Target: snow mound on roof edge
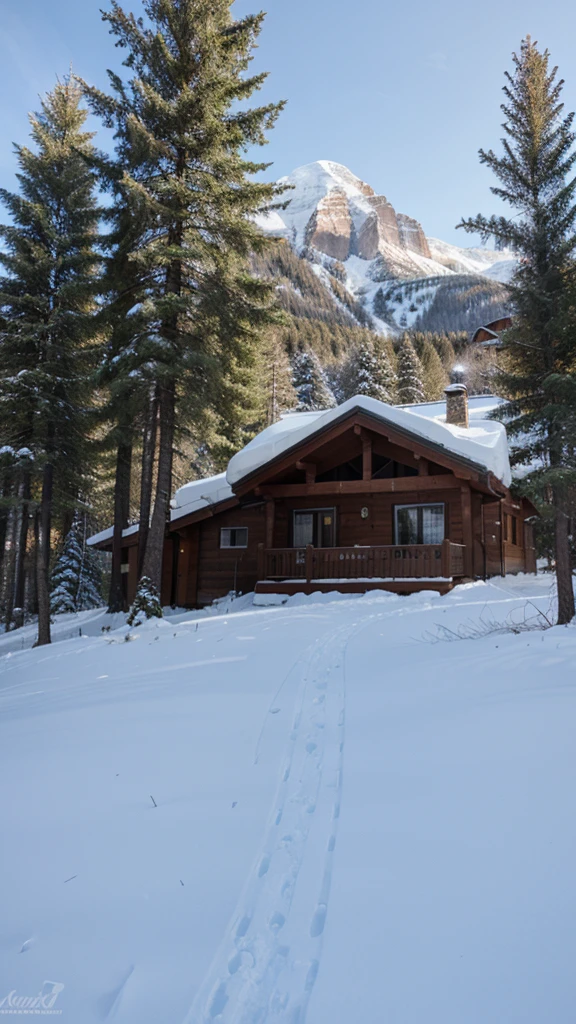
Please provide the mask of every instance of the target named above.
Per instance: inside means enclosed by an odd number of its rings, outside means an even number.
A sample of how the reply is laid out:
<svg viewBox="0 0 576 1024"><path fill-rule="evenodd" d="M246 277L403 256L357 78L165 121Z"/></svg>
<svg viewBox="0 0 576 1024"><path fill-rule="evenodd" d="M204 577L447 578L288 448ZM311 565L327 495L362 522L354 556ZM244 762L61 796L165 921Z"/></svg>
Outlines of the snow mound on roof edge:
<svg viewBox="0 0 576 1024"><path fill-rule="evenodd" d="M293 447L301 443L358 408L386 423L396 426L445 449L448 453L462 457L484 468L508 487L511 482L511 475L506 434L503 424L492 420L475 420L467 429L444 423L441 418L429 419L409 409L393 407L375 399L359 396L355 396L341 405L328 411L286 414L281 420L264 430L230 460L226 476L228 483L232 486Z"/></svg>
<svg viewBox="0 0 576 1024"><path fill-rule="evenodd" d="M212 477L191 481L178 489L170 503L171 511L169 520L173 521L194 513L210 505L214 505L233 497L232 489L226 480L226 474L222 473ZM87 543L91 546L112 539L113 535L113 526L88 538ZM122 531L122 536L126 537L138 531L140 524L135 524Z"/></svg>

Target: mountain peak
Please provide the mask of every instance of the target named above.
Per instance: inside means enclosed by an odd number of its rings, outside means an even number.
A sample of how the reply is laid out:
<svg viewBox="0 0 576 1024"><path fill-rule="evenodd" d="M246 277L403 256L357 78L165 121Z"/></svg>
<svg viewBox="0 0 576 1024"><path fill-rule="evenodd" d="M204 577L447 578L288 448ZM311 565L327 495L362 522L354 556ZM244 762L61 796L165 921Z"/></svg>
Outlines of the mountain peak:
<svg viewBox="0 0 576 1024"><path fill-rule="evenodd" d="M487 249L463 249L435 239L429 239L418 221L408 215L397 212L386 196L381 195L344 165L331 160L321 159L297 168L280 180L292 186L286 211L262 224L266 230L286 236L298 252L309 247L330 258L344 262L353 256L365 261L379 260L379 275L399 280L454 274L480 274L504 279L513 264L512 253L497 253ZM493 264L505 260L508 266L500 273L493 270Z"/></svg>

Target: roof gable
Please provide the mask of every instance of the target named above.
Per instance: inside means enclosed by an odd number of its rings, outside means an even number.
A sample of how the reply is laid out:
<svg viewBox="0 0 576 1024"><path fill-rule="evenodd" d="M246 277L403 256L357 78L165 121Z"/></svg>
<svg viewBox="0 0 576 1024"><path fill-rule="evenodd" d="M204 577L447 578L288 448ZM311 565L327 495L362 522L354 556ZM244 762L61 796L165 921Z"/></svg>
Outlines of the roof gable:
<svg viewBox="0 0 576 1024"><path fill-rule="evenodd" d="M352 421L389 437L392 441L425 455L450 468L460 466L481 474L492 474L506 486L511 482L506 435L503 425L495 421L477 421L466 429L423 417L408 409L395 407L363 396L356 396L335 409L317 413L295 414L293 422L289 414L265 430L230 460L226 478L236 493L244 491L281 465L310 453L322 443L322 439L329 432L334 436L349 429Z"/></svg>

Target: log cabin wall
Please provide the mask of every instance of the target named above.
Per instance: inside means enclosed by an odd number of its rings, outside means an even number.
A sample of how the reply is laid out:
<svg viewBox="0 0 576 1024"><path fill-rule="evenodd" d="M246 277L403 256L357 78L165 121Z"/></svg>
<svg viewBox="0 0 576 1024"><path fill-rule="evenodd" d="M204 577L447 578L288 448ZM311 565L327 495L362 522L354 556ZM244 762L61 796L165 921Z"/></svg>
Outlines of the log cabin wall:
<svg viewBox="0 0 576 1024"><path fill-rule="evenodd" d="M197 531L197 579L190 579L190 569L188 569L189 581L186 590L186 603L190 606L203 605L227 594L233 589L243 593L252 591L257 581L257 563L258 543L265 543L265 505L261 502L250 507L231 509L204 520L191 529ZM248 546L244 548L221 548L221 528L247 527L248 531ZM197 591L193 595L194 585Z"/></svg>
<svg viewBox="0 0 576 1024"><path fill-rule="evenodd" d="M319 497L276 499L274 520L273 547L291 547L293 542L292 533L293 511L309 509L335 508L336 546L373 545L390 545L395 543L394 528L394 506L406 504L434 504L443 503L445 507L445 525L447 538L457 543L463 543L462 506L459 481L452 487L442 490L429 491L425 489L407 492L404 496L400 491L392 494L323 495ZM362 508L369 510L366 518L361 517Z"/></svg>

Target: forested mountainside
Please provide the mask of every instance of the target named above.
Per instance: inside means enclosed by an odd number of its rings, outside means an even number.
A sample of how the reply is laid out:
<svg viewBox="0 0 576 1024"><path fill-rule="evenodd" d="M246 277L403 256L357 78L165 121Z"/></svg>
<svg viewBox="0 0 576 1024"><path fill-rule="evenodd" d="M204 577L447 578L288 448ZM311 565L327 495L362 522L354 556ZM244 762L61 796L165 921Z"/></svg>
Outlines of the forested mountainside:
<svg viewBox="0 0 576 1024"><path fill-rule="evenodd" d="M420 356L425 341L430 340L438 350L446 375L450 374L457 357L467 363L467 381L473 391L486 390L486 380L479 372L486 362L485 353L467 351L469 336L480 324L496 318L506 309L506 287L479 275L462 275L380 283L369 304L364 293L355 297L347 287L345 270L339 261L321 261L316 253L299 256L286 240L280 240L267 254L254 258L254 268L258 274L275 279L278 301L286 315L286 325L278 331L278 339L290 358L301 349L312 350L332 376L337 375L342 362L361 344L372 344L379 335L378 323L384 320L395 327L390 336L389 352L398 350L406 333L410 334Z"/></svg>

